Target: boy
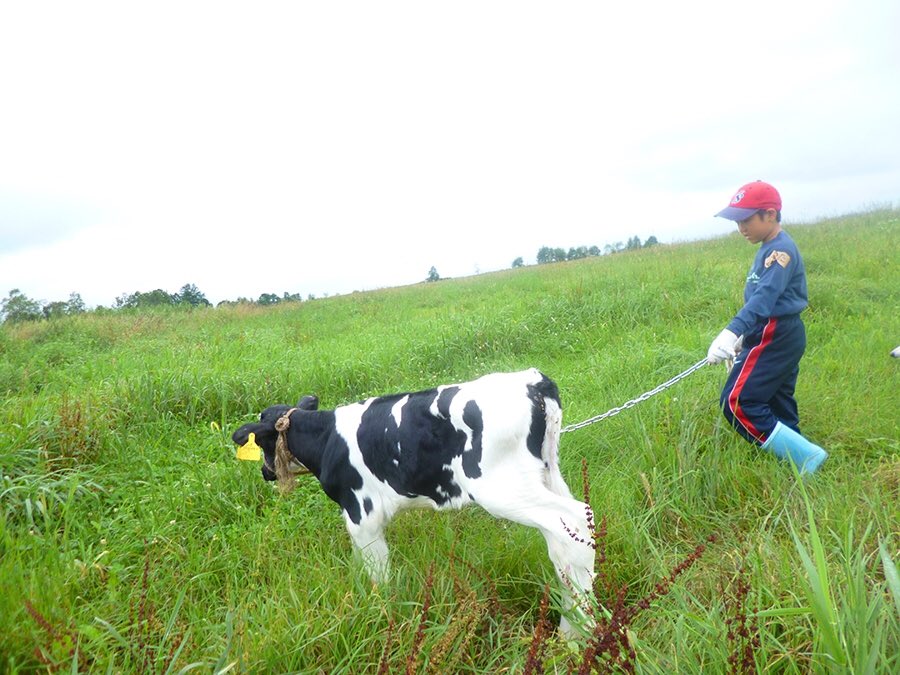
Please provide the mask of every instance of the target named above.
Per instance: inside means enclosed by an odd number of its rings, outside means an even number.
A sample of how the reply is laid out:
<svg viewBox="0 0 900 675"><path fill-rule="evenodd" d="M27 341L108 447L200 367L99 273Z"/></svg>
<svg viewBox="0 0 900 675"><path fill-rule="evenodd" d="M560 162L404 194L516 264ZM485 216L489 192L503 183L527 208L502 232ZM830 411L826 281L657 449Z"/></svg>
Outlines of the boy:
<svg viewBox="0 0 900 675"><path fill-rule="evenodd" d="M734 366L730 371L720 399L724 416L744 438L781 458L793 461L802 473L812 474L827 457L827 453L800 434L797 404L793 396L801 359L806 343L805 329L799 313L807 306L807 286L804 264L795 243L781 228L781 197L774 187L762 181L755 181L740 188L731 200L730 205L715 215L737 222L740 233L752 244L761 244L749 273L744 290L744 306L712 343L706 359L712 364L734 358Z"/></svg>

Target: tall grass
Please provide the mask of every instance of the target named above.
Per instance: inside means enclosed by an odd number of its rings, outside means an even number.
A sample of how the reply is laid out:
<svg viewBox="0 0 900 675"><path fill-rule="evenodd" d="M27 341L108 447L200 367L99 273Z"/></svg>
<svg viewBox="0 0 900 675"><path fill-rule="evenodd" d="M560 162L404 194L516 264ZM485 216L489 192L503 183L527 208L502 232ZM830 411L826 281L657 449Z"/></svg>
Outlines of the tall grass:
<svg viewBox="0 0 900 675"><path fill-rule="evenodd" d="M538 367L559 382L567 422L579 421L634 397L696 362L737 307L753 248L733 237L276 307L93 315L0 329L0 671L47 670L119 672L376 672L385 667L427 672L576 671L586 643L565 643L548 630L535 645L535 628L559 620L553 592L545 610L540 601L554 575L539 533L471 510L457 513L410 512L396 519L388 533L395 571L390 583L373 588L355 562L337 509L310 480L285 499L261 480L258 466L236 461L228 433L273 402L291 403L313 391L329 407L371 395L469 379L491 371ZM900 213L881 210L790 229L806 260L811 298L805 317L809 340L798 386L803 431L832 454L813 480L800 482L787 466L742 442L727 426L716 408L724 373L709 367L631 411L562 437L562 470L574 489L586 460L597 523L606 518L604 584L624 591L622 608L637 603L713 532L718 540L627 628L632 667L639 672L896 672L900 667L900 517L900 442L897 388L900 364L886 355L900 340Z"/></svg>

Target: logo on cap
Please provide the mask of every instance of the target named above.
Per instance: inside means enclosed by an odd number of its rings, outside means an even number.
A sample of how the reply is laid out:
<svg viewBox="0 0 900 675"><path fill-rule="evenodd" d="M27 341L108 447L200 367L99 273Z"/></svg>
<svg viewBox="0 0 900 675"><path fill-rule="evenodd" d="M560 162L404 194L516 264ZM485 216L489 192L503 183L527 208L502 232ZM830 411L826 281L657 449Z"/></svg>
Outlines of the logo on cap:
<svg viewBox="0 0 900 675"><path fill-rule="evenodd" d="M745 191L742 190L735 194L731 202L731 206L737 204L741 202L745 195Z"/></svg>

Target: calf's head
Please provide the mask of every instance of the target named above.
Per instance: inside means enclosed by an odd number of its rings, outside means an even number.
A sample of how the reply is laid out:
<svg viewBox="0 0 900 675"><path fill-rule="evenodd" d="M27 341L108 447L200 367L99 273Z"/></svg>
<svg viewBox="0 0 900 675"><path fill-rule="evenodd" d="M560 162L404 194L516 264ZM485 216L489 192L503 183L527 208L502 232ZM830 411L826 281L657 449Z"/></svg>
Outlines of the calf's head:
<svg viewBox="0 0 900 675"><path fill-rule="evenodd" d="M276 470L276 445L279 433L275 428L276 422L280 419L290 410L292 406L282 405L273 405L263 410L259 416L259 421L246 424L237 429L232 435L233 442L239 446L243 446L249 439L251 433L255 434L255 440L262 450L263 454L262 476L266 481L273 481L277 479ZM318 397L310 395L304 397L293 407L299 410L318 410Z"/></svg>

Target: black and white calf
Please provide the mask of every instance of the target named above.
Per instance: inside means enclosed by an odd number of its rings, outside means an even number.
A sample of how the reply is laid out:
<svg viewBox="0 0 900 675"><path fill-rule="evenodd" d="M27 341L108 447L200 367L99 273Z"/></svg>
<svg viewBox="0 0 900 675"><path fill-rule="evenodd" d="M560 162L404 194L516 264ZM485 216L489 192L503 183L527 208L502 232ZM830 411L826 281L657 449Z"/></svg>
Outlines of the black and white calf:
<svg viewBox="0 0 900 675"><path fill-rule="evenodd" d="M563 583L585 599L592 586L594 553L588 528L586 505L572 496L559 470L558 453L562 413L557 385L534 368L523 372L490 374L474 381L413 393L382 396L328 410L318 410L318 399L307 395L293 408L275 404L261 412L259 422L240 426L231 439L242 446L252 432L264 453L263 477L267 480L276 480L276 422L289 413L285 439L294 472L306 467L319 481L325 493L341 507L349 534L373 580L383 580L388 572L388 551L383 529L397 512L412 507L459 508L474 502L493 515L538 528L546 539L549 555ZM564 619L562 630L571 631Z"/></svg>

